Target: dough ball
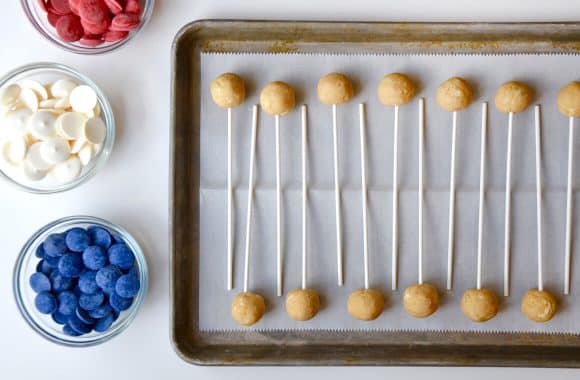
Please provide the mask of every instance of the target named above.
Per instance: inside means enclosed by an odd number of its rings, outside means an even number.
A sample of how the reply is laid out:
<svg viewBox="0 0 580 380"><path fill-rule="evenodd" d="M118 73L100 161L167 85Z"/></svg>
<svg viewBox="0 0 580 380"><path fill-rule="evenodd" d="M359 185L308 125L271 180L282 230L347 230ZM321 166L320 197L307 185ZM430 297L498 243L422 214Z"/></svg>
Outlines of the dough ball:
<svg viewBox="0 0 580 380"><path fill-rule="evenodd" d="M350 294L347 305L348 313L354 318L365 321L370 321L376 319L382 312L384 308L385 302L383 295L379 291L372 289L359 289Z"/></svg>
<svg viewBox="0 0 580 380"><path fill-rule="evenodd" d="M505 113L513 112L515 113L523 111L529 106L533 99L534 93L530 87L524 83L515 81L511 81L503 84L497 90L494 101L497 109Z"/></svg>
<svg viewBox="0 0 580 380"><path fill-rule="evenodd" d="M393 73L384 77L380 83L377 92L379 100L383 105L390 106L399 106L407 103L416 95L416 86L412 80L406 75L399 73Z"/></svg>
<svg viewBox="0 0 580 380"><path fill-rule="evenodd" d="M320 297L316 291L311 289L296 289L287 294L286 300L286 311L291 318L298 321L306 321L312 319L318 312L320 308Z"/></svg>
<svg viewBox="0 0 580 380"><path fill-rule="evenodd" d="M522 313L529 319L536 322L546 322L552 319L556 312L557 302L554 296L548 292L533 289L527 291L522 298L521 307Z"/></svg>
<svg viewBox="0 0 580 380"><path fill-rule="evenodd" d="M459 77L454 77L445 81L437 88L436 99L439 106L445 110L452 112L461 110L467 108L471 103L473 96L472 91L467 81Z"/></svg>
<svg viewBox="0 0 580 380"><path fill-rule="evenodd" d="M430 284L425 283L421 284L416 284L409 287L405 290L403 297L403 305L408 314L414 317L421 318L427 317L432 314L438 309L439 303L439 294L436 288Z"/></svg>
<svg viewBox="0 0 580 380"><path fill-rule="evenodd" d="M558 94L557 101L558 108L563 115L570 117L580 117L580 82L575 81L569 83L560 90Z"/></svg>
<svg viewBox="0 0 580 380"><path fill-rule="evenodd" d="M339 73L331 73L324 76L319 80L317 88L319 100L326 105L340 104L347 103L353 96L353 86L349 78L343 74Z"/></svg>
<svg viewBox="0 0 580 380"><path fill-rule="evenodd" d="M241 325L246 326L250 326L259 321L265 312L265 303L264 299L261 295L250 292L244 292L237 294L232 303L231 312L233 319Z"/></svg>
<svg viewBox="0 0 580 380"><path fill-rule="evenodd" d="M232 108L241 104L245 98L245 84L242 78L235 74L231 73L226 73L219 76L211 82L210 88L213 101L219 106L225 108Z"/></svg>
<svg viewBox="0 0 580 380"><path fill-rule="evenodd" d="M284 115L290 112L295 107L295 93L293 88L286 83L279 81L268 83L268 85L262 90L260 97L260 103L265 112L272 115Z"/></svg>
<svg viewBox="0 0 580 380"><path fill-rule="evenodd" d="M499 307L499 300L496 294L492 291L488 289L468 289L463 295L461 302L461 307L464 314L470 319L475 322L484 322L490 320L497 314Z"/></svg>

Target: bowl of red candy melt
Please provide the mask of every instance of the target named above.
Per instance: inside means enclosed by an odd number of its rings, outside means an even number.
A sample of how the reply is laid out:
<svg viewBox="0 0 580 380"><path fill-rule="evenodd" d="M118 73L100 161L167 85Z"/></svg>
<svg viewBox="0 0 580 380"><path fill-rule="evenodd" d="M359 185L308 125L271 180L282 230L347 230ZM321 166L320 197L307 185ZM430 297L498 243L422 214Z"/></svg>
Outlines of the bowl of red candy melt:
<svg viewBox="0 0 580 380"><path fill-rule="evenodd" d="M42 35L55 44L69 51L84 54L95 54L107 52L122 46L135 36L145 25L151 16L154 5L154 0L21 0L24 11L34 26Z"/></svg>

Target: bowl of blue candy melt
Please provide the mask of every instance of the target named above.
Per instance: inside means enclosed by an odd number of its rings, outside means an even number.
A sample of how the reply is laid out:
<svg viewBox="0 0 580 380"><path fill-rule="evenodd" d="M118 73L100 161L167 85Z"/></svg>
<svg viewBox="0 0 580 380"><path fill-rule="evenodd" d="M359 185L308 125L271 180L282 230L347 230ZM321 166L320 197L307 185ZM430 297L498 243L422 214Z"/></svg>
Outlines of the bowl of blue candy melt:
<svg viewBox="0 0 580 380"><path fill-rule="evenodd" d="M43 227L28 240L22 249L15 264L13 283L14 296L18 307L26 322L37 332L50 341L67 346L84 347L103 343L125 330L135 318L143 302L148 286L148 271L145 257L137 242L122 228L104 220L88 216L73 216L57 220Z"/></svg>

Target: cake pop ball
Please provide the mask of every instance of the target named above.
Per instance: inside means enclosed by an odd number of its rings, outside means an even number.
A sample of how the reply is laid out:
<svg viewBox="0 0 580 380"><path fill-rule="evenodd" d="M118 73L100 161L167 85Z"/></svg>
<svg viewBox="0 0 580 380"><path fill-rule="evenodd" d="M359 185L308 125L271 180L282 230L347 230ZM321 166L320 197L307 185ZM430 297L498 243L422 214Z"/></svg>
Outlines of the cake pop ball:
<svg viewBox="0 0 580 380"><path fill-rule="evenodd" d="M211 82L210 89L213 101L220 107L225 108L233 108L240 105L245 100L245 84L243 79L237 75L232 73L224 73L216 78Z"/></svg>
<svg viewBox="0 0 580 380"><path fill-rule="evenodd" d="M330 105L347 103L353 96L354 92L352 83L346 75L339 73L330 73L321 78L318 83L317 90L319 99L323 104Z"/></svg>
<svg viewBox="0 0 580 380"><path fill-rule="evenodd" d="M284 115L290 112L295 107L295 92L293 88L285 82L277 81L268 84L262 91L260 95L260 104L264 111L272 115Z"/></svg>
<svg viewBox="0 0 580 380"><path fill-rule="evenodd" d="M379 84L377 92L379 100L383 105L390 106L399 106L407 103L416 95L416 85L409 77L404 74L398 73L391 73L383 78Z"/></svg>
<svg viewBox="0 0 580 380"><path fill-rule="evenodd" d="M559 111L566 116L571 117L580 117L580 82L574 81L561 88L557 97L557 103Z"/></svg>
<svg viewBox="0 0 580 380"><path fill-rule="evenodd" d="M557 302L554 296L548 292L534 289L526 291L522 299L521 308L522 313L529 319L536 322L546 322L552 319L556 312Z"/></svg>
<svg viewBox="0 0 580 380"><path fill-rule="evenodd" d="M530 87L524 83L515 81L511 81L503 84L497 90L494 101L497 109L505 113L513 112L514 113L520 112L526 109L532 101L534 93Z"/></svg>
<svg viewBox="0 0 580 380"><path fill-rule="evenodd" d="M348 313L353 317L359 320L368 321L376 319L382 312L384 308L385 302L383 295L378 291L374 289L360 289L351 293L348 299L347 306Z"/></svg>
<svg viewBox="0 0 580 380"><path fill-rule="evenodd" d="M436 100L439 106L445 110L452 112L459 111L468 107L472 101L473 95L472 91L468 83L465 79L458 77L452 77L444 82L437 88L436 95Z"/></svg>
<svg viewBox="0 0 580 380"><path fill-rule="evenodd" d="M311 319L316 316L320 308L320 298L317 292L312 289L295 289L288 294L286 300L286 311L291 318L298 321L306 321Z"/></svg>
<svg viewBox="0 0 580 380"><path fill-rule="evenodd" d="M408 314L417 318L425 318L432 314L438 309L439 303L439 294L436 288L430 284L424 283L422 284L416 284L409 287L405 290L403 297L403 305Z"/></svg>
<svg viewBox="0 0 580 380"><path fill-rule="evenodd" d="M470 319L475 322L484 322L490 320L497 314L499 307L499 300L495 293L488 289L483 288L481 289L468 289L463 295L461 302L461 308L464 314Z"/></svg>
<svg viewBox="0 0 580 380"><path fill-rule="evenodd" d="M263 297L258 294L250 292L244 292L237 294L232 303L231 312L233 319L241 325L246 326L251 326L261 319L265 312L265 302Z"/></svg>

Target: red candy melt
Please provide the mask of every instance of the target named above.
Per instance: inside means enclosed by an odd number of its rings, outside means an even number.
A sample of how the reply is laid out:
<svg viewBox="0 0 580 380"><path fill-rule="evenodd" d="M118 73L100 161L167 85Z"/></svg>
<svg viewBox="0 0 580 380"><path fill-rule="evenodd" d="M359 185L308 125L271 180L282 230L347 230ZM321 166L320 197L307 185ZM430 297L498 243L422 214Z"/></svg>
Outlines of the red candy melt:
<svg viewBox="0 0 580 380"><path fill-rule="evenodd" d="M140 25L142 10L140 0L39 0L39 7L47 13L48 22L55 28L58 35L64 42L77 42L83 46L92 47L98 46L105 42L118 42L128 37L130 31L135 30Z"/></svg>
<svg viewBox="0 0 580 380"><path fill-rule="evenodd" d="M79 40L84 36L84 31L80 21L79 17L73 14L69 15L61 16L56 23L56 29L57 33L63 41L68 42L74 42Z"/></svg>

